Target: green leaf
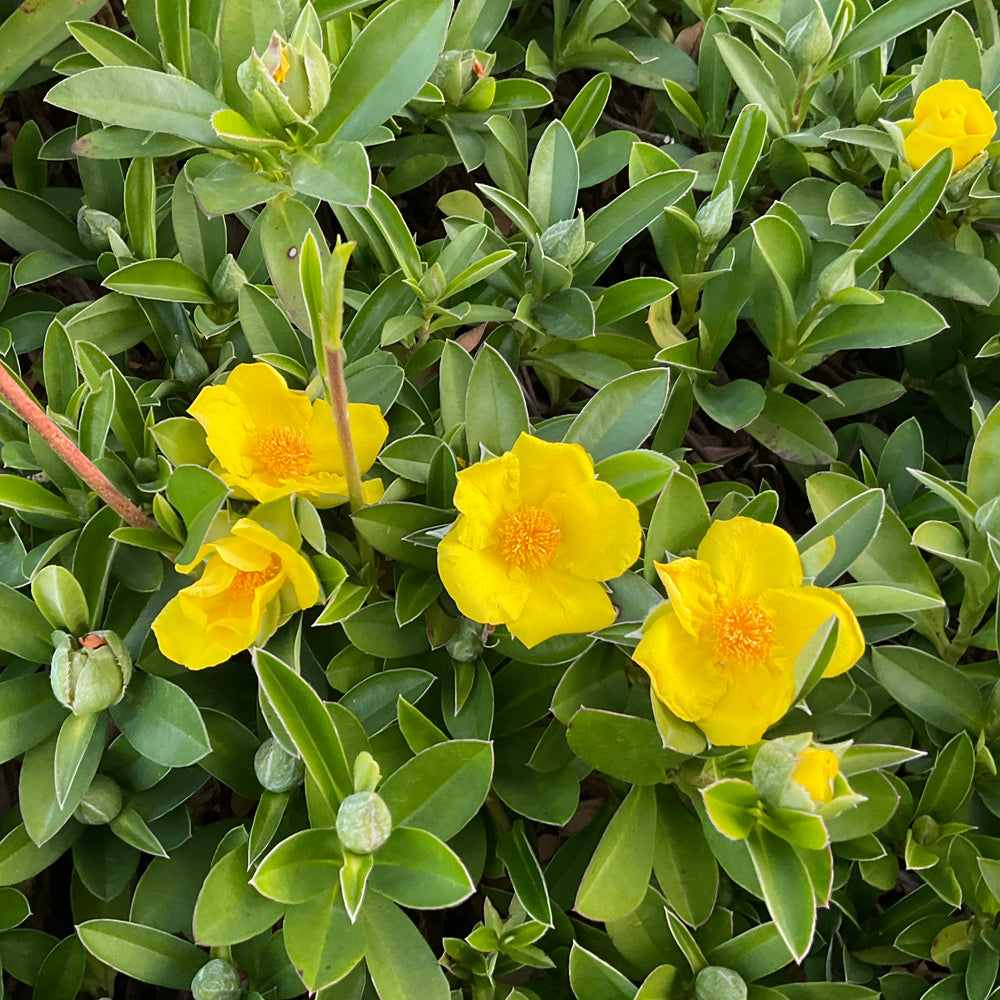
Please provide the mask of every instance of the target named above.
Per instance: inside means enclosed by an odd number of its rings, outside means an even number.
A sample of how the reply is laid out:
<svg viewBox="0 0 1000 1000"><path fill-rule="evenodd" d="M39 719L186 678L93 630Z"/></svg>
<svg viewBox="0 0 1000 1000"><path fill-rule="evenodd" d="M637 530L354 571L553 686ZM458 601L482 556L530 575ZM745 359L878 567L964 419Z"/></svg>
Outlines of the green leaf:
<svg viewBox="0 0 1000 1000"><path fill-rule="evenodd" d="M75 227L66 216L42 198L10 187L0 188L0 230L4 235L4 241L20 253L25 254L35 251L47 251L54 254L69 253L84 260L92 256L81 243ZM9 24L9 20L0 25L0 32Z"/></svg>
<svg viewBox="0 0 1000 1000"><path fill-rule="evenodd" d="M503 862L517 897L529 916L549 928L553 923L552 909L545 877L534 848L528 837L523 820L517 820L511 829L502 833L497 844L497 857Z"/></svg>
<svg viewBox="0 0 1000 1000"><path fill-rule="evenodd" d="M310 685L286 665L265 650L256 650L255 665L262 689L288 732L329 808L335 813L341 801L354 790L351 772L339 735L322 701Z"/></svg>
<svg viewBox="0 0 1000 1000"><path fill-rule="evenodd" d="M5 506L19 512L55 518L65 521L78 521L79 517L71 505L66 501L40 484L19 476L4 474L0 476L0 506Z"/></svg>
<svg viewBox="0 0 1000 1000"><path fill-rule="evenodd" d="M285 905L265 897L250 883L247 868L247 844L243 843L223 856L212 868L205 880L194 907L193 926L196 940L202 944L217 946L228 945L247 940L265 930L281 918Z"/></svg>
<svg viewBox="0 0 1000 1000"><path fill-rule="evenodd" d="M31 913L31 908L26 897L21 892L13 888L5 887L0 889L0 931L6 931L22 923Z"/></svg>
<svg viewBox="0 0 1000 1000"><path fill-rule="evenodd" d="M397 701L402 696L414 704L425 694L435 680L434 674L417 668L398 668L378 672L354 685L341 699L339 704L352 713L365 729L369 736L374 736L395 722ZM346 634L358 648L370 653L347 629L353 618L344 623ZM383 615L384 622L380 627L388 629L393 626L387 615ZM370 607L382 607L387 601ZM422 623L420 628L423 635Z"/></svg>
<svg viewBox="0 0 1000 1000"><path fill-rule="evenodd" d="M529 426L526 402L516 376L501 354L488 344L483 344L476 356L469 379L466 400L466 434L470 458L478 460L482 446L494 455L501 455L512 448L520 434L529 432Z"/></svg>
<svg viewBox="0 0 1000 1000"><path fill-rule="evenodd" d="M574 419L563 439L567 443L581 444L596 462L637 447L647 438L659 420L664 408L669 384L669 373L662 370L645 370L631 373L613 381L602 387L588 402Z"/></svg>
<svg viewBox="0 0 1000 1000"><path fill-rule="evenodd" d="M189 942L155 928L116 919L92 919L79 924L76 929L82 944L95 958L128 976L149 984L175 990L188 990L194 976L206 962L206 953Z"/></svg>
<svg viewBox="0 0 1000 1000"><path fill-rule="evenodd" d="M570 985L577 1000L633 1000L636 993L636 987L616 969L604 960L581 946L574 940L571 946L569 962L569 971Z"/></svg>
<svg viewBox="0 0 1000 1000"><path fill-rule="evenodd" d="M264 857L251 880L251 884L260 892L269 898L287 904L303 903L319 893L328 893L339 885L340 869L343 864L343 853L336 831L330 827L300 831L283 840Z"/></svg>
<svg viewBox="0 0 1000 1000"><path fill-rule="evenodd" d="M1000 494L1000 403L989 412L975 437L969 461L967 491L969 499L981 506Z"/></svg>
<svg viewBox="0 0 1000 1000"><path fill-rule="evenodd" d="M187 693L177 685L161 677L137 671L133 675L122 700L111 708L112 719L135 749L150 760L171 767L184 767L200 760L210 752L211 748L203 721L196 705Z"/></svg>
<svg viewBox="0 0 1000 1000"><path fill-rule="evenodd" d="M557 120L550 123L540 137L533 154L528 183L528 205L530 212L543 230L558 222L571 219L575 215L579 181L579 165L572 137L563 123Z"/></svg>
<svg viewBox="0 0 1000 1000"><path fill-rule="evenodd" d="M748 433L782 458L790 462L806 465L825 465L836 460L838 448L834 436L816 414L800 401L782 393L768 392L762 411L746 428Z"/></svg>
<svg viewBox="0 0 1000 1000"><path fill-rule="evenodd" d="M326 109L313 124L319 131L321 139L362 140L376 127L398 111L416 94L431 75L443 46L451 5L445 0L395 0L374 14L354 40L331 80L330 93Z"/></svg>
<svg viewBox="0 0 1000 1000"><path fill-rule="evenodd" d="M449 840L463 828L479 810L486 798L493 772L493 752L491 744L475 740L454 740L424 749L388 776L380 787L379 792L389 809L395 825L424 829L443 840Z"/></svg>
<svg viewBox="0 0 1000 1000"><path fill-rule="evenodd" d="M369 886L401 905L413 909L434 909L457 905L473 893L475 887L462 861L448 845L426 830L397 826L389 838L374 854L374 867L369 878Z"/></svg>
<svg viewBox="0 0 1000 1000"><path fill-rule="evenodd" d="M943 149L937 153L913 175L885 206L875 219L859 234L849 249L860 251L855 263L855 272L860 275L883 260L921 226L937 205L951 176L952 158L948 150ZM879 10L905 5L911 7L918 6L906 0L890 0ZM925 5L928 0L922 0L921 5Z"/></svg>
<svg viewBox="0 0 1000 1000"><path fill-rule="evenodd" d="M348 917L338 885L328 891L315 894L311 899L289 907L284 918L284 946L291 961L308 989L315 990L344 979L361 961L365 948L365 935L362 923L353 923ZM358 1000L357 995L351 994L348 1000Z"/></svg>
<svg viewBox="0 0 1000 1000"><path fill-rule="evenodd" d="M0 50L4 55L0 70L0 98L35 61L47 54L69 36L67 21L75 17L86 20L95 15L102 5L100 0L74 0L71 7L62 0L40 0L40 2L25 2L8 13L0 26Z"/></svg>
<svg viewBox="0 0 1000 1000"><path fill-rule="evenodd" d="M645 895L652 869L656 827L656 796L652 787L635 785L629 792L613 816L581 881L574 908L584 916L597 921L609 921L626 915L638 907Z"/></svg>
<svg viewBox="0 0 1000 1000"><path fill-rule="evenodd" d="M791 131L788 108L782 101L782 89L759 56L744 43L730 35L718 34L714 40L720 54L738 86L748 100L762 109L772 132L777 135L784 135Z"/></svg>
<svg viewBox="0 0 1000 1000"><path fill-rule="evenodd" d="M139 261L125 266L106 279L104 285L112 290L139 298L210 305L215 301L208 282L181 261L170 259L156 259Z"/></svg>
<svg viewBox="0 0 1000 1000"><path fill-rule="evenodd" d="M917 805L915 815L929 815L940 823L948 822L960 808L970 791L975 769L975 751L969 735L963 731L954 736L938 754Z"/></svg>
<svg viewBox="0 0 1000 1000"><path fill-rule="evenodd" d="M696 175L692 170L669 170L648 177L631 187L592 215L587 221L587 238L595 245L575 271L574 280L579 284L592 283L604 272L624 245L657 218L663 210L677 202L693 185Z"/></svg>
<svg viewBox="0 0 1000 1000"><path fill-rule="evenodd" d="M670 751L665 750L655 724L650 720L613 712L583 707L571 718L567 733L567 740L574 753L587 763L609 775L637 785L653 785L665 780L666 768L674 759Z"/></svg>
<svg viewBox="0 0 1000 1000"><path fill-rule="evenodd" d="M0 618L6 625L0 632L0 648L25 660L37 662L50 662L54 649L51 638L51 627L34 602L16 590L0 583Z"/></svg>
<svg viewBox="0 0 1000 1000"><path fill-rule="evenodd" d="M737 972L748 982L762 978L787 966L793 959L776 925L772 922L757 925L731 939L724 941L708 953L707 959L712 964L730 968Z"/></svg>
<svg viewBox="0 0 1000 1000"><path fill-rule="evenodd" d="M701 825L695 813L689 809L677 793L665 787L657 789L657 824L654 843L653 868L657 882L672 909L689 925L698 926L706 921L711 915L719 885L718 865L702 831ZM712 964L728 964L723 961Z"/></svg>
<svg viewBox="0 0 1000 1000"><path fill-rule="evenodd" d="M55 862L78 838L84 829L77 822L69 822L44 844L39 846L34 843L23 823L15 827L0 841L0 885L17 885L36 876Z"/></svg>
<svg viewBox="0 0 1000 1000"><path fill-rule="evenodd" d="M767 116L758 105L748 104L741 111L733 128L721 160L712 193L712 198L720 195L729 183L733 185L732 197L734 206L738 204L759 160L767 132Z"/></svg>
<svg viewBox="0 0 1000 1000"><path fill-rule="evenodd" d="M49 564L41 569L32 580L31 591L33 600L53 628L66 631L75 636L83 636L89 629L90 613L87 600L79 583L70 571L58 564Z"/></svg>
<svg viewBox="0 0 1000 1000"><path fill-rule="evenodd" d="M106 726L106 716L101 713L90 713L82 716L69 715L63 722L57 738L53 764L56 801L60 808L65 807L80 769L84 764L93 735L99 721Z"/></svg>
<svg viewBox="0 0 1000 1000"><path fill-rule="evenodd" d="M957 733L964 729L977 734L983 725L983 703L978 687L966 674L935 656L920 649L901 646L880 646L873 649L872 664L877 679L900 704L921 718L948 732Z"/></svg>
<svg viewBox="0 0 1000 1000"><path fill-rule="evenodd" d="M449 1000L450 992L445 976L423 936L398 906L374 891L367 898L358 918L364 932L365 952L369 973L381 1000L412 1000L415 996L425 1000Z"/></svg>
<svg viewBox="0 0 1000 1000"><path fill-rule="evenodd" d="M846 36L836 51L834 69L877 47L898 37L939 14L952 9L955 5L953 0L889 0L861 19Z"/></svg>
<svg viewBox="0 0 1000 1000"><path fill-rule="evenodd" d="M188 79L138 67L112 66L88 70L65 79L49 90L45 100L59 107L109 123L148 132L152 131L172 134L210 148L224 146L211 124L211 116L224 107L221 100ZM134 100L135 94L142 94L142 102Z"/></svg>
<svg viewBox="0 0 1000 1000"><path fill-rule="evenodd" d="M746 841L763 893L764 899L783 939L797 961L801 961L811 945L816 919L813 889L808 871L795 849L766 830L756 827Z"/></svg>
<svg viewBox="0 0 1000 1000"><path fill-rule="evenodd" d="M177 557L177 562L183 565L193 560L201 546L208 531L229 492L229 487L216 475L207 469L192 465L184 465L176 468L171 476L166 489L166 497L179 512L184 520L187 534L184 546Z"/></svg>
<svg viewBox="0 0 1000 1000"><path fill-rule="evenodd" d="M317 146L313 146L291 158L291 183L295 190L310 197L320 198L332 205L363 206L368 204L371 192L370 168L364 147L358 142L334 140Z"/></svg>
<svg viewBox="0 0 1000 1000"><path fill-rule="evenodd" d="M421 620L414 621L401 627L396 620L394 601L382 601L364 606L345 620L343 626L346 635L354 645L365 652L380 658L394 659L417 655L428 650L427 630ZM392 700L393 710L395 705L395 696Z"/></svg>

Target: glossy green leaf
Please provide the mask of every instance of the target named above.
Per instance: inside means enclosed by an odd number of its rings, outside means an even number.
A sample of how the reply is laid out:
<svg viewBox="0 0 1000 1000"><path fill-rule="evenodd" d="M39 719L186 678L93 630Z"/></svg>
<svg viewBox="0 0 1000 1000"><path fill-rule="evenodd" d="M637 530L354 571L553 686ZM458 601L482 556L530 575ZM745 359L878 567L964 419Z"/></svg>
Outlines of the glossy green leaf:
<svg viewBox="0 0 1000 1000"><path fill-rule="evenodd" d="M123 920L100 918L86 921L77 926L77 933L85 948L96 958L120 972L142 982L175 990L188 990L192 979L206 961L206 953L189 942L160 930Z"/></svg>

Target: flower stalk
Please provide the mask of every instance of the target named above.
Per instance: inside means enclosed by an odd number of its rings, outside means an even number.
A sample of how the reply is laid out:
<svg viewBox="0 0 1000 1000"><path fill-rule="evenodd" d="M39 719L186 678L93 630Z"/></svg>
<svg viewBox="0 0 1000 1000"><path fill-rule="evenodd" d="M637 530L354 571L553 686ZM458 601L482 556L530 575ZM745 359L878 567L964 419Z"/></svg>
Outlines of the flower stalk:
<svg viewBox="0 0 1000 1000"><path fill-rule="evenodd" d="M120 515L129 526L156 529L156 523L126 497L108 478L49 417L4 366L0 364L0 392L13 410L44 439L49 446L103 501Z"/></svg>

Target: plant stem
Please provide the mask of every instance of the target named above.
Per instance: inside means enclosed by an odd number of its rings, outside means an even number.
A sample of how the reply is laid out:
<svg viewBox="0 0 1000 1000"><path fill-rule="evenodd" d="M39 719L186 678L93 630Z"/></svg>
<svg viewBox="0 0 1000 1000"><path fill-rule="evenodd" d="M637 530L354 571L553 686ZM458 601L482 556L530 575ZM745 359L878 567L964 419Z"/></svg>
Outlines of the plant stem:
<svg viewBox="0 0 1000 1000"><path fill-rule="evenodd" d="M347 388L343 370L343 349L326 348L327 377L330 395L330 401L333 409L343 460L352 513L365 506L360 470L351 433Z"/></svg>
<svg viewBox="0 0 1000 1000"><path fill-rule="evenodd" d="M67 466L130 525L136 527L158 529L156 523L126 497L66 435L36 403L4 366L0 364L0 392L11 407L24 421L38 433Z"/></svg>

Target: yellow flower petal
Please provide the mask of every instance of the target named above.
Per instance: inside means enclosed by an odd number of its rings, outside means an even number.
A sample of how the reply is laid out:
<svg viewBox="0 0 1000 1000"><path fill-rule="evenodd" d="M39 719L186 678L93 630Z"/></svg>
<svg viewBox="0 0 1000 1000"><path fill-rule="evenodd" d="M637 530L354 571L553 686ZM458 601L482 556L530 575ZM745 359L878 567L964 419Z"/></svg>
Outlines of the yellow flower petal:
<svg viewBox="0 0 1000 1000"><path fill-rule="evenodd" d="M711 742L718 746L746 746L760 739L767 728L782 718L791 706L791 700L794 695L794 678L791 673L776 669L774 663L753 669L734 670L731 675L729 687L713 708L709 716L695 721Z"/></svg>
<svg viewBox="0 0 1000 1000"><path fill-rule="evenodd" d="M520 469L520 502L526 506L538 506L554 494L569 491L580 484L593 482L595 477L593 462L583 448L576 444L553 443L521 433L511 452L518 461Z"/></svg>
<svg viewBox="0 0 1000 1000"><path fill-rule="evenodd" d="M542 505L558 524L561 532L559 550L552 562L553 568L564 570L584 579L605 580L620 576L639 557L642 535L637 509L633 503L620 497L609 484L592 480L552 495ZM595 526L600 526L602 545L593 545Z"/></svg>
<svg viewBox="0 0 1000 1000"><path fill-rule="evenodd" d="M843 599L830 589L811 587L769 591L761 596L759 603L770 614L774 627L774 644L772 660L784 674L793 672L795 659L820 625L832 616L837 616L840 624L837 648L823 676L830 677L844 672L856 663L864 651L865 643L858 621Z"/></svg>
<svg viewBox="0 0 1000 1000"><path fill-rule="evenodd" d="M437 556L438 571L443 584L463 615L473 620L487 624L500 624L514 619L522 613L531 593L531 582L523 571L512 572L496 546L471 548L463 539L461 529L469 518L460 517L459 521L438 545Z"/></svg>
<svg viewBox="0 0 1000 1000"><path fill-rule="evenodd" d="M739 597L754 599L766 590L800 586L803 576L800 558L794 542L788 533L775 525L763 523L751 518L737 517L729 520L713 522L699 546L697 556L711 566L720 599L729 600Z"/></svg>
<svg viewBox="0 0 1000 1000"><path fill-rule="evenodd" d="M913 122L907 123L911 126L904 139L904 153L911 167L917 170L942 149L951 148L953 153L953 173L963 169L989 144L997 130L996 119L981 93L961 80L943 80L924 90L915 101Z"/></svg>
<svg viewBox="0 0 1000 1000"><path fill-rule="evenodd" d="M649 674L655 695L675 714L684 721L697 722L709 716L729 685L725 674L716 667L712 648L684 628L675 612L660 615L653 619L633 654L633 659Z"/></svg>
<svg viewBox="0 0 1000 1000"><path fill-rule="evenodd" d="M711 568L707 562L685 557L666 564L654 563L657 572L666 589L673 611L682 627L693 636L697 635L713 617L717 606L716 587Z"/></svg>
<svg viewBox="0 0 1000 1000"><path fill-rule="evenodd" d="M520 466L516 459L509 453L492 460L477 463L459 473L454 498L456 509L467 516L462 522L463 540L471 547L480 548L498 542L501 522L505 516L517 510L519 505Z"/></svg>
<svg viewBox="0 0 1000 1000"><path fill-rule="evenodd" d="M818 748L806 748L799 757L799 763L792 774L792 780L806 790L813 802L824 805L833 799L833 780L839 772L839 762L837 756L831 751Z"/></svg>
<svg viewBox="0 0 1000 1000"><path fill-rule="evenodd" d="M616 615L608 595L600 583L580 579L572 574L546 567L531 573L531 593L520 614L504 621L510 632L529 648L555 635L592 632L614 623Z"/></svg>

